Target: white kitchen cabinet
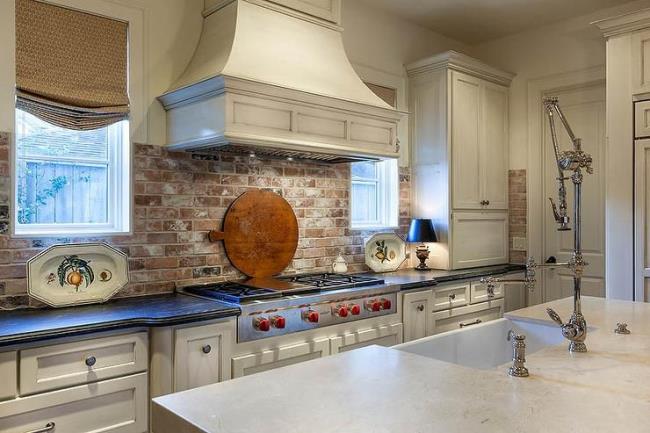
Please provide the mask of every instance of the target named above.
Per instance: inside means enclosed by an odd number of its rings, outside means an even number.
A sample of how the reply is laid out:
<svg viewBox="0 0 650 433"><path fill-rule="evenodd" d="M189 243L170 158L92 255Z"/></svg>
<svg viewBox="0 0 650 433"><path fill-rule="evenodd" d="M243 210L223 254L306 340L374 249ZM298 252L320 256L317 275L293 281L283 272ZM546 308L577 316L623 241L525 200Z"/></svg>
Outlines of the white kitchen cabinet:
<svg viewBox="0 0 650 433"><path fill-rule="evenodd" d="M488 285L480 282L472 282L470 292L470 303L474 304L502 298L504 297L504 289L505 283L499 282L495 283L492 290L488 290Z"/></svg>
<svg viewBox="0 0 650 433"><path fill-rule="evenodd" d="M412 176L414 212L418 217L431 218L434 222L440 245L431 256L429 264L438 269L456 269L508 262L507 209L508 205L508 88L513 75L496 69L477 60L456 52L450 51L407 65L410 89L410 124L412 139ZM486 227L484 218L476 218L472 221L465 217L453 227L453 218L456 214L468 216L479 212L494 212L500 219L496 234L483 231L479 237L474 235ZM498 255L488 247L497 235ZM471 233L471 243L467 244L467 235ZM463 240L454 240L459 235ZM505 253L501 247L506 244Z"/></svg>
<svg viewBox="0 0 650 433"><path fill-rule="evenodd" d="M344 352L372 345L378 345L388 347L400 344L403 340L403 323L396 323L394 324L384 325L341 335L330 339L330 352L333 354Z"/></svg>
<svg viewBox="0 0 650 433"><path fill-rule="evenodd" d="M235 378L257 373L314 359L326 356L330 354L330 338L321 338L315 340L279 347L234 357L232 359L232 377Z"/></svg>
<svg viewBox="0 0 650 433"><path fill-rule="evenodd" d="M650 101L640 101L634 103L635 111L635 139L650 137Z"/></svg>
<svg viewBox="0 0 650 433"><path fill-rule="evenodd" d="M452 269L458 269L503 264L509 261L509 234L508 213L500 211L487 211L483 212L467 211L455 211L452 216L452 239L451 248L453 252L452 259Z"/></svg>
<svg viewBox="0 0 650 433"><path fill-rule="evenodd" d="M631 34L632 54L632 93L636 95L650 92L650 30L645 29Z"/></svg>
<svg viewBox="0 0 650 433"><path fill-rule="evenodd" d="M9 351L0 353L0 379L0 400L11 399L17 397L17 385L18 381L17 374L18 369L17 362L17 353L14 351Z"/></svg>
<svg viewBox="0 0 650 433"><path fill-rule="evenodd" d="M459 284L453 284L436 287L433 291L433 311L439 311L463 306L468 304L470 299L470 283L463 283Z"/></svg>
<svg viewBox="0 0 650 433"><path fill-rule="evenodd" d="M230 379L230 349L234 340L232 328L229 324L215 323L206 325L175 329L174 361L174 391L176 392Z"/></svg>
<svg viewBox="0 0 650 433"><path fill-rule="evenodd" d="M61 344L50 345L20 350L19 355L20 387L20 395L26 395L86 383L94 382L105 379L146 371L148 367L148 336L146 331L129 334L90 339Z"/></svg>
<svg viewBox="0 0 650 433"><path fill-rule="evenodd" d="M504 309L504 302L502 298L497 300L480 303L449 310L440 311L432 313L432 334L436 334L475 325L503 317Z"/></svg>
<svg viewBox="0 0 650 433"><path fill-rule="evenodd" d="M433 306L432 289L417 292L404 294L402 303L403 311L404 341L406 342L424 337L430 335L431 327L431 313Z"/></svg>
<svg viewBox="0 0 650 433"><path fill-rule="evenodd" d="M504 308L504 312L514 311L528 306L528 290L523 283L515 282L504 282L504 299L505 303ZM506 276L510 279L522 279L525 277L524 273Z"/></svg>
<svg viewBox="0 0 650 433"><path fill-rule="evenodd" d="M75 433L101 432L108 433L145 433L148 428L148 380L146 372L133 375L111 379L11 400L0 402L0 429L3 433L50 432ZM52 427L48 430L44 429L48 426Z"/></svg>

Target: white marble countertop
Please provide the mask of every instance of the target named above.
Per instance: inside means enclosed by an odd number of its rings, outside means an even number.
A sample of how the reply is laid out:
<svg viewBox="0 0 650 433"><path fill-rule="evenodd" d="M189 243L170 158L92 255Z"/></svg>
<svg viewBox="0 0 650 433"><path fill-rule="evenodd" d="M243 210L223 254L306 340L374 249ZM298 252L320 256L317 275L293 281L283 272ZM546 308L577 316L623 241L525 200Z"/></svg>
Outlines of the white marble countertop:
<svg viewBox="0 0 650 433"><path fill-rule="evenodd" d="M583 297L583 311L592 329L586 342L590 351L584 354L569 354L565 345L549 347L528 356L529 378L512 378L506 375L503 368L492 370L475 370L387 348L374 346L154 399L152 420L154 433L227 433L276 431L285 433L324 432L368 433L399 432L480 433L545 432L649 432L650 425L650 305ZM549 322L543 305L508 314L511 318ZM566 299L549 304L566 320L571 309L571 299ZM614 335L613 330L618 321L627 321L632 335Z"/></svg>

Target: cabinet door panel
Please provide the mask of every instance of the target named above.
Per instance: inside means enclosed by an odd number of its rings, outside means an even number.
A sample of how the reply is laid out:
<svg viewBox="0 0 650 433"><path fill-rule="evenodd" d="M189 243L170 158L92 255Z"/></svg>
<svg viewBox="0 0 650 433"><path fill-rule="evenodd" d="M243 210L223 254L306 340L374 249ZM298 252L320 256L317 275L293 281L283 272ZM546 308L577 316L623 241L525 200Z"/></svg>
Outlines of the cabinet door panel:
<svg viewBox="0 0 650 433"><path fill-rule="evenodd" d="M476 209L481 208L481 196L480 153L479 146L481 134L481 80L461 73L453 72L452 77L451 119L452 124L451 131L452 163L452 193L453 207L459 209Z"/></svg>
<svg viewBox="0 0 650 433"><path fill-rule="evenodd" d="M489 83L485 83L482 101L482 127L481 156L480 160L482 178L481 182L483 189L480 197L488 202L487 209L508 209L508 156L508 92L507 88Z"/></svg>
<svg viewBox="0 0 650 433"><path fill-rule="evenodd" d="M430 334L430 314L432 310L432 291L429 290L420 292L405 294L403 298L403 312L404 334L404 341L406 342L424 337Z"/></svg>
<svg viewBox="0 0 650 433"><path fill-rule="evenodd" d="M388 347L402 343L403 327L401 323L397 323L347 334L335 337L330 340L331 353L334 354L348 351L372 345L378 345Z"/></svg>
<svg viewBox="0 0 650 433"><path fill-rule="evenodd" d="M330 351L330 342L329 338L322 339L271 349L232 358L232 376L235 378L294 364L329 355Z"/></svg>
<svg viewBox="0 0 650 433"><path fill-rule="evenodd" d="M632 34L632 88L633 94L637 94L650 92L650 31L644 30Z"/></svg>
<svg viewBox="0 0 650 433"><path fill-rule="evenodd" d="M222 324L211 324L208 325L177 329L175 334L174 371L174 391L177 392L230 379L229 346L232 336L230 325Z"/></svg>
<svg viewBox="0 0 650 433"><path fill-rule="evenodd" d="M485 212L454 212L452 219L452 269L459 269L508 263L508 212Z"/></svg>

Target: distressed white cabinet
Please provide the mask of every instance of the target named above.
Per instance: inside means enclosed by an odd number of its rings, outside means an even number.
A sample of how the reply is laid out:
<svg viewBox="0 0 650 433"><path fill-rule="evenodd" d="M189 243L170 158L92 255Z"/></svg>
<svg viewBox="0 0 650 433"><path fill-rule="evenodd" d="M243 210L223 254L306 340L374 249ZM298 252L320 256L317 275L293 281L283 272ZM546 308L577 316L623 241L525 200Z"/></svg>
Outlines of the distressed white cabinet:
<svg viewBox="0 0 650 433"><path fill-rule="evenodd" d="M508 87L513 76L460 53L450 51L408 65L412 144L412 181L414 193L414 215L433 219L441 246L431 257L429 264L438 269L456 269L508 262L508 249L503 250L502 245L507 245L508 173ZM467 212L466 216L480 212L494 212L500 220L496 233L490 233L490 239L474 234L486 228L484 217L452 222L453 215ZM497 235L497 253L488 246ZM465 239L470 233L473 242L468 246ZM462 240L454 240L458 235Z"/></svg>
<svg viewBox="0 0 650 433"><path fill-rule="evenodd" d="M650 101L647 100L645 101L634 102L635 112L635 139L650 137Z"/></svg>
<svg viewBox="0 0 650 433"><path fill-rule="evenodd" d="M424 337L430 335L431 325L431 314L433 302L432 297L432 289L411 293L407 293L403 295L403 300L402 304L403 310L404 341L406 342Z"/></svg>
<svg viewBox="0 0 650 433"><path fill-rule="evenodd" d="M146 371L148 367L148 336L146 331L129 334L121 335L25 349L19 352L20 389L21 395L31 394L126 375Z"/></svg>
<svg viewBox="0 0 650 433"><path fill-rule="evenodd" d="M4 433L48 432L81 433L95 432L116 433L145 433L148 428L148 380L146 372L133 375L101 381L90 385L82 385L34 395L8 401L0 402L0 430ZM48 425L52 428L47 430Z"/></svg>
<svg viewBox="0 0 650 433"><path fill-rule="evenodd" d="M479 282L472 282L470 292L470 303L474 304L502 298L504 297L504 283L495 283L493 289L489 292L487 284Z"/></svg>
<svg viewBox="0 0 650 433"><path fill-rule="evenodd" d="M174 391L176 392L230 379L230 348L234 339L231 326L227 324L217 323L213 324L176 329L175 334L174 361Z"/></svg>
<svg viewBox="0 0 650 433"><path fill-rule="evenodd" d="M632 94L640 94L650 92L650 30L645 29L631 34L632 52Z"/></svg>
<svg viewBox="0 0 650 433"><path fill-rule="evenodd" d="M403 341L403 327L402 323L391 324L379 326L351 333L347 333L330 339L330 348L331 354L339 353L371 345L378 345L388 347L399 344Z"/></svg>
<svg viewBox="0 0 650 433"><path fill-rule="evenodd" d="M432 334L436 334L457 329L460 329L497 319L502 317L504 312L504 302L502 298L497 300L474 304L454 309L440 311L432 313Z"/></svg>
<svg viewBox="0 0 650 433"><path fill-rule="evenodd" d="M166 327L151 328L150 333L151 342L150 359L151 389L151 398L200 386L231 379L231 351L236 339L236 319L229 318L213 321Z"/></svg>
<svg viewBox="0 0 650 433"><path fill-rule="evenodd" d="M433 290L433 311L439 311L463 306L468 304L470 299L470 283L462 283L458 284L454 284L437 287Z"/></svg>
<svg viewBox="0 0 650 433"><path fill-rule="evenodd" d="M451 244L452 256L452 268L456 269L503 264L508 262L509 256L508 212L499 211L493 212L455 211L452 216L452 231L453 235Z"/></svg>
<svg viewBox="0 0 650 433"><path fill-rule="evenodd" d="M314 359L326 356L330 354L330 338L320 338L312 341L308 341L290 345L278 347L238 356L232 358L232 377L235 378L257 373Z"/></svg>

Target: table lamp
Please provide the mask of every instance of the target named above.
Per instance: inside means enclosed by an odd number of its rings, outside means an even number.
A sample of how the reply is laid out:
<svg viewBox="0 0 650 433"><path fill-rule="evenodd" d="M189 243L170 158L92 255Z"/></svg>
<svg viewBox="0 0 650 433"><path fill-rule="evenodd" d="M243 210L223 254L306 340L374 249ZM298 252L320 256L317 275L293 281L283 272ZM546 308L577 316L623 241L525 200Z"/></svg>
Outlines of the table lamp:
<svg viewBox="0 0 650 433"><path fill-rule="evenodd" d="M406 240L408 242L414 243L417 242L421 244L416 249L416 256L421 262L414 268L417 270L427 270L431 269L425 263L429 256L430 250L424 243L431 242L437 242L437 238L433 226L432 219L412 219Z"/></svg>

